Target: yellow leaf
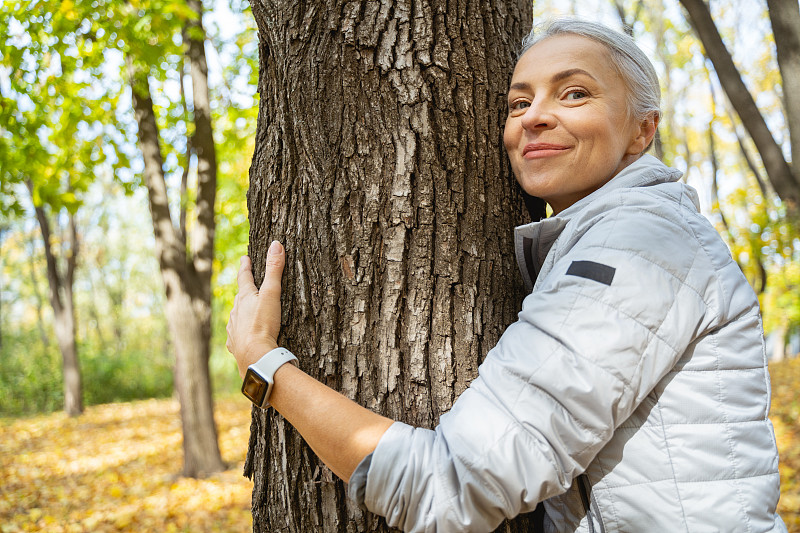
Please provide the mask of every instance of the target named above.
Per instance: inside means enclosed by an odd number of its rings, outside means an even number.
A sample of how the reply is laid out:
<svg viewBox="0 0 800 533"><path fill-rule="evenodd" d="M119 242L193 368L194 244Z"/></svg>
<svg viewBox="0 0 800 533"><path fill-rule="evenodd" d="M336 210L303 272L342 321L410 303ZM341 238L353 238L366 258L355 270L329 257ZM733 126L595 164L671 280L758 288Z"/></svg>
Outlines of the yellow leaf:
<svg viewBox="0 0 800 533"><path fill-rule="evenodd" d="M74 2L71 0L62 0L59 11L68 20L75 20L77 17L74 7Z"/></svg>

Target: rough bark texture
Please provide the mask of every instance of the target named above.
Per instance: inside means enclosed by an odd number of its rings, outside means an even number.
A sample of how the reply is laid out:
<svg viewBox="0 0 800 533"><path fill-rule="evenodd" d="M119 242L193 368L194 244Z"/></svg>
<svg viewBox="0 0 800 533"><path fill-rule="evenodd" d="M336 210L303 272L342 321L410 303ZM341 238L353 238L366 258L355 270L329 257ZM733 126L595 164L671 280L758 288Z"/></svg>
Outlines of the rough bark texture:
<svg viewBox="0 0 800 533"><path fill-rule="evenodd" d="M781 148L774 139L765 121L743 81L712 19L708 6L704 0L680 0L689 15L689 20L703 44L706 54L713 64L721 85L757 148L761 157L769 179L779 197L796 209L800 206L800 182L785 159Z"/></svg>
<svg viewBox="0 0 800 533"><path fill-rule="evenodd" d="M64 249L64 273L59 270L56 256L52 248L50 223L42 206L34 205L35 211L42 235L46 260L50 300L54 313L54 327L56 339L62 356L62 366L64 390L64 410L70 416L78 416L83 412L82 387L81 375L76 340L76 330L73 294L74 275L77 264L79 245L74 217L71 213L68 218L68 246ZM33 184L27 181L27 185L33 198Z"/></svg>
<svg viewBox="0 0 800 533"><path fill-rule="evenodd" d="M193 23L200 31L199 38L188 32L188 53L191 64L194 97L195 131L194 145L198 158L198 182L195 227L188 252L184 235L175 227L170 212L157 124L146 74L137 68L129 57L129 74L138 129L139 142L144 162L144 176L155 233L156 250L166 294L166 316L176 354L175 385L181 408L184 456L183 474L192 477L201 477L223 470L225 466L220 455L214 418L209 369L211 319L210 288L214 232L214 202L216 191L216 165L211 129L202 29L199 19ZM200 14L197 2L189 4Z"/></svg>
<svg viewBox="0 0 800 533"><path fill-rule="evenodd" d="M430 429L477 374L477 367L518 311L523 291L513 256L513 226L527 220L520 193L510 170L502 145L507 89L518 44L531 25L531 4L527 0L438 2L376 1L289 2L284 0L256 0L252 5L260 36L260 114L248 201L251 225L250 250L257 279L261 279L269 241L280 238L287 246L282 344L297 353L303 370L363 405L395 419ZM246 473L254 479L253 506L255 532L385 531L384 521L357 509L345 494L345 486L322 465L294 430L272 411L254 411ZM528 531L527 516L501 528Z"/></svg>

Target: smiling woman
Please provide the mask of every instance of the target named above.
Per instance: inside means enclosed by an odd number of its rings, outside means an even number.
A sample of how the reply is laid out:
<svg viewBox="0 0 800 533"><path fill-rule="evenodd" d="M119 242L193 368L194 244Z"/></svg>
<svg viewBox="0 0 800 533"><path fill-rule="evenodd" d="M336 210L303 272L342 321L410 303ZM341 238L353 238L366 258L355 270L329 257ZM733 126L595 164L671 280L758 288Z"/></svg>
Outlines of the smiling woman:
<svg viewBox="0 0 800 533"><path fill-rule="evenodd" d="M285 251L277 241L269 248L264 283L256 290L247 257L239 270L239 290L228 327L228 345L244 377L273 385L258 407L272 406L294 425L324 462L349 485L349 494L361 507L384 516L390 525L409 531L492 531L504 518L535 511L540 532L787 531L775 510L779 494L777 450L769 413L769 385L758 301L718 234L699 212L696 191L679 181L680 173L645 153L659 124L658 83L650 63L629 37L596 24L567 19L533 30L512 75L504 140L515 175L527 193L545 199L555 216L515 228L516 257L529 293L518 316L480 366L479 375L432 430L415 427L377 415L333 391L293 365L280 364L291 359L277 343L281 316L280 297Z"/></svg>
<svg viewBox="0 0 800 533"><path fill-rule="evenodd" d="M515 69L508 97L509 112L504 135L504 142L518 181L528 194L542 198L549 203L555 214L599 188L640 156L653 138L659 119L658 112L652 112L639 121L631 120L627 111L627 85L614 66L607 47L586 37L568 34L553 37L535 44L522 55Z"/></svg>

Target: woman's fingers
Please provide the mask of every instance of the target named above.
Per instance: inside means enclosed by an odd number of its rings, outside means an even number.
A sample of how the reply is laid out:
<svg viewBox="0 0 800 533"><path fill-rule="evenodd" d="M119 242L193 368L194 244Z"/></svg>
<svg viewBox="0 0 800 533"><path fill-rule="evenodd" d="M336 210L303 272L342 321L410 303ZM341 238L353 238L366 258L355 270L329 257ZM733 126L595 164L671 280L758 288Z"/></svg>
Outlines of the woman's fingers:
<svg viewBox="0 0 800 533"><path fill-rule="evenodd" d="M268 335L273 339L277 339L281 322L281 285L282 275L285 264L285 252L283 246L277 241L273 241L269 248L266 262L264 279L259 291L259 314L264 320Z"/></svg>
<svg viewBox="0 0 800 533"><path fill-rule="evenodd" d="M254 282L254 279L252 273L252 266L250 258L247 256L242 256L240 263L240 267L237 276L238 293L237 293L236 298L253 292L257 292Z"/></svg>
<svg viewBox="0 0 800 533"><path fill-rule="evenodd" d="M266 353L277 346L277 338L280 332L281 318L280 298L281 294L281 279L285 261L285 251L280 243L274 240L268 251L264 280L260 289L256 289L252 272L252 264L250 258L246 256L242 257L237 277L238 290L226 329L227 333L226 347L236 358L240 373L243 376L247 366L255 362Z"/></svg>

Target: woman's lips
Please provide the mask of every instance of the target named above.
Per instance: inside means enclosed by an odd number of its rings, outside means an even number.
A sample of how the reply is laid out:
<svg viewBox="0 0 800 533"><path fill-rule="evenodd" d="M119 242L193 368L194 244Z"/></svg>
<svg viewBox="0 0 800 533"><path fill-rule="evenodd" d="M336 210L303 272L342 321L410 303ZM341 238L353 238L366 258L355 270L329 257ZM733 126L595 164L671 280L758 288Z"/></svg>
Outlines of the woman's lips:
<svg viewBox="0 0 800 533"><path fill-rule="evenodd" d="M528 143L523 149L522 156L526 159L535 159L549 157L562 154L569 148L569 146L547 143Z"/></svg>

